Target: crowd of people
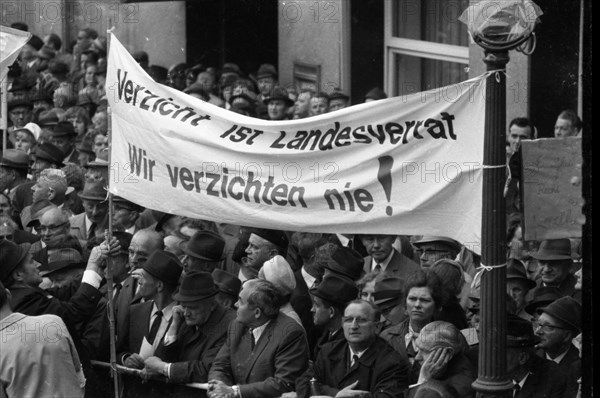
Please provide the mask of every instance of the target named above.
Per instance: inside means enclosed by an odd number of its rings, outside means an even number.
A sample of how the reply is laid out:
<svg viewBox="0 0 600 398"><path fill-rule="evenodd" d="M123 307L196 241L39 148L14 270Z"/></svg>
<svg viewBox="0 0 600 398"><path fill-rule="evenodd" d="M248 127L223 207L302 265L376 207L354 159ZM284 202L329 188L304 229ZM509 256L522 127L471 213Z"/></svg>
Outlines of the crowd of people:
<svg viewBox="0 0 600 398"><path fill-rule="evenodd" d="M10 72L8 146L0 159L0 397L113 397L113 381L105 368L92 366L93 361L111 362L111 345L121 372L120 391L125 397L229 397L245 398L329 396L334 397L475 397L472 383L477 379L481 258L460 242L444 236L364 235L311 233L247 227L161 213L116 196L109 202L106 190L109 181L107 104L104 83L106 75L106 39L87 27L79 32L71 53L64 50L57 34L30 38ZM518 165L520 141L536 137L534 125L524 117L512 120L507 133L506 236L507 367L514 397L577 397L581 390L581 242L570 238L524 243L519 206ZM168 69L150 65L148 54L139 51L133 56L156 81L238 113L270 120L297 119L349 107L349 97L339 90L324 93L279 86L276 67L263 63L255 74L245 74L231 62L220 67L177 64ZM557 118L555 134L558 138L580 134L581 122L573 111L565 111ZM387 97L380 88L365 95L368 101ZM207 383L206 390L189 387L186 383ZM107 235L110 214L114 233Z"/></svg>

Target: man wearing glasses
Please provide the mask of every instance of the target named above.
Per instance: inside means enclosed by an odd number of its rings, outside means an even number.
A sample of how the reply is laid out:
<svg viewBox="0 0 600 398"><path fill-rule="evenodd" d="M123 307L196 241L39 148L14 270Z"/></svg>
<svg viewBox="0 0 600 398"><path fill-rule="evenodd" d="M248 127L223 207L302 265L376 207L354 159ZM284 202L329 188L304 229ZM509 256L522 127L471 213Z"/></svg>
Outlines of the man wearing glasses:
<svg viewBox="0 0 600 398"><path fill-rule="evenodd" d="M378 337L379 329L380 312L373 303L363 300L353 300L346 306L342 320L344 335L345 339L325 344L321 349L315 361L314 372L322 394L330 396L353 396L392 397L402 396L403 392L408 386L408 359L401 356L384 340Z"/></svg>

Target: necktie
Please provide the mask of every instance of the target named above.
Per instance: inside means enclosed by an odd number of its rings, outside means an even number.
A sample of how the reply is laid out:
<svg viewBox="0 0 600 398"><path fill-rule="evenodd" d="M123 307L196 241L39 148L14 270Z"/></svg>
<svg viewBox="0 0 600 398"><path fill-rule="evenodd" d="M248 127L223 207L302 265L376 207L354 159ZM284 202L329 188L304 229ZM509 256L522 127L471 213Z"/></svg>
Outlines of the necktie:
<svg viewBox="0 0 600 398"><path fill-rule="evenodd" d="M374 271L378 273L381 272L382 268L380 264L378 263L377 263L374 269Z"/></svg>
<svg viewBox="0 0 600 398"><path fill-rule="evenodd" d="M350 364L350 367L352 367L357 364L357 363L359 359L358 355L354 354L352 357L352 360Z"/></svg>
<svg viewBox="0 0 600 398"><path fill-rule="evenodd" d="M114 289L113 296L113 302L117 302L122 286L122 284L118 282L116 284L115 282L113 289Z"/></svg>
<svg viewBox="0 0 600 398"><path fill-rule="evenodd" d="M521 390L521 388L520 384L516 383L515 384L513 388L513 398L517 398L518 397Z"/></svg>
<svg viewBox="0 0 600 398"><path fill-rule="evenodd" d="M158 310L155 314L155 317L150 329L149 333L147 336L147 340L149 344L153 344L159 329L161 323L162 317L162 311Z"/></svg>
<svg viewBox="0 0 600 398"><path fill-rule="evenodd" d="M353 241L351 238L348 242L348 243L347 247L351 249L353 249Z"/></svg>
<svg viewBox="0 0 600 398"><path fill-rule="evenodd" d="M92 223L89 229L88 234L88 239L86 240L91 240L95 238L95 234L96 228L97 227L96 223Z"/></svg>
<svg viewBox="0 0 600 398"><path fill-rule="evenodd" d="M255 341L253 331L251 328L249 331L249 338L251 346L251 349L254 350L255 345Z"/></svg>

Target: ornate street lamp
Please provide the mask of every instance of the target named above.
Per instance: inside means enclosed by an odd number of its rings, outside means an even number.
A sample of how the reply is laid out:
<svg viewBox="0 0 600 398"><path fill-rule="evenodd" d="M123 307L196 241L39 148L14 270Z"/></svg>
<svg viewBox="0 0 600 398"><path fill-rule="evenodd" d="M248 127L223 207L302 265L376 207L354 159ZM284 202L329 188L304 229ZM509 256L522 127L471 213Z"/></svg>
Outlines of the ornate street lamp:
<svg viewBox="0 0 600 398"><path fill-rule="evenodd" d="M484 62L487 66L485 123L484 150L483 190L481 263L484 269L481 279L480 293L481 299L478 379L473 383L473 387L478 393L478 397L512 397L511 390L514 384L507 374L506 351L506 254L505 238L506 221L503 191L506 175L505 129L506 125L506 79L505 68L509 60L508 51L515 49L530 53L535 46L534 28L541 13L539 7L529 0L483 0L467 8L459 20L466 24L475 43L485 50Z"/></svg>

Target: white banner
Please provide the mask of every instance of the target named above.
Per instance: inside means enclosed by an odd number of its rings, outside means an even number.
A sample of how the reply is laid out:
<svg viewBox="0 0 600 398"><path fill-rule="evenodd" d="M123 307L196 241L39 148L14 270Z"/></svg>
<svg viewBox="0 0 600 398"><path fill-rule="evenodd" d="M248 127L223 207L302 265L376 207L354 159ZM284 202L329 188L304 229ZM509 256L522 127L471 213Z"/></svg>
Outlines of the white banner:
<svg viewBox="0 0 600 398"><path fill-rule="evenodd" d="M214 221L294 231L399 234L428 234L449 236L471 246L479 246L481 229L483 144L485 103L485 81L482 77L431 91L362 104L331 113L301 120L275 122L246 117L212 105L173 89L156 83L143 71L116 38L112 35L106 84L112 115L112 167L111 192L151 209Z"/></svg>
<svg viewBox="0 0 600 398"><path fill-rule="evenodd" d="M18 30L0 25L0 80L3 80L8 72L8 67L12 65L15 60L18 56L21 48L25 45L31 36L31 33Z"/></svg>

